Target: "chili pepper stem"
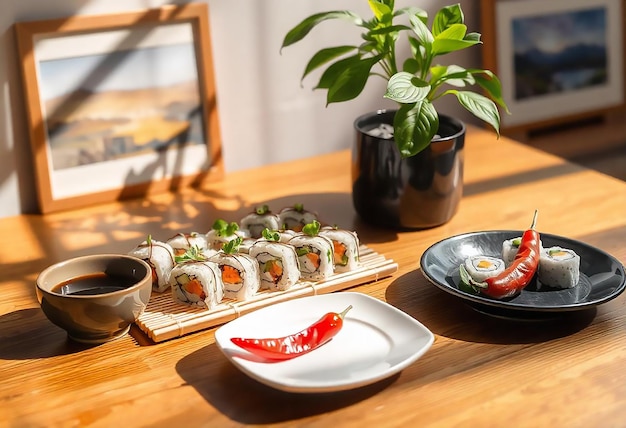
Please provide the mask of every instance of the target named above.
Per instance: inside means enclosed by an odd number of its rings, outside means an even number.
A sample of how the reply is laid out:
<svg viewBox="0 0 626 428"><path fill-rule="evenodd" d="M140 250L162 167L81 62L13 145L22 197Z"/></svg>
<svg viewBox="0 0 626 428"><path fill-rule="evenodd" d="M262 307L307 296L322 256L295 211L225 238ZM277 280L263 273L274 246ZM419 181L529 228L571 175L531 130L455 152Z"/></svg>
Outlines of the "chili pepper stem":
<svg viewBox="0 0 626 428"><path fill-rule="evenodd" d="M349 310L353 308L352 304L351 306L350 304L345 310L338 314L338 317L342 319L343 320L346 314Z"/></svg>
<svg viewBox="0 0 626 428"><path fill-rule="evenodd" d="M538 212L537 208L534 213L533 219L531 224L530 229L533 230L535 229L538 213Z"/></svg>

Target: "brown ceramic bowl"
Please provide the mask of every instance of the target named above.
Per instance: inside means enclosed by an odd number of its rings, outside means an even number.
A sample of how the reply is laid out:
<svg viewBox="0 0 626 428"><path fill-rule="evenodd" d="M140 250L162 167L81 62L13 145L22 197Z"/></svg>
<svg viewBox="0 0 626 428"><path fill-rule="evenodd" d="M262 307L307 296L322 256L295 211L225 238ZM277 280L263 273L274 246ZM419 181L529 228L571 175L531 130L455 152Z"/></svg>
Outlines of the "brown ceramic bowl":
<svg viewBox="0 0 626 428"><path fill-rule="evenodd" d="M41 272L36 280L36 294L42 309L51 322L67 331L69 338L84 343L102 343L125 335L129 330L131 325L144 311L150 298L152 289L152 272L150 266L144 261L128 255L102 254L78 257L52 265Z"/></svg>

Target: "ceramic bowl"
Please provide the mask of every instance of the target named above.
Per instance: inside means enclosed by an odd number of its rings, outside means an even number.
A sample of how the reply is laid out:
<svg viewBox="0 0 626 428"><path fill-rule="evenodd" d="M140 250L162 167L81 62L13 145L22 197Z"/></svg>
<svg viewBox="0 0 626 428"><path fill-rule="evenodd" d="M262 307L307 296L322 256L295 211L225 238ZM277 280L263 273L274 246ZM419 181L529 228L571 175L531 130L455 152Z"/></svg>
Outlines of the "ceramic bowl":
<svg viewBox="0 0 626 428"><path fill-rule="evenodd" d="M128 333L131 325L145 310L152 292L152 269L145 261L128 255L104 254L76 257L53 265L40 272L36 282L36 292L38 300L44 313L51 322L67 331L69 337L78 342L95 344L109 341L123 336ZM100 287L79 291L71 288L90 277L97 277ZM75 284L59 288L69 281ZM109 287L114 287L112 292Z"/></svg>

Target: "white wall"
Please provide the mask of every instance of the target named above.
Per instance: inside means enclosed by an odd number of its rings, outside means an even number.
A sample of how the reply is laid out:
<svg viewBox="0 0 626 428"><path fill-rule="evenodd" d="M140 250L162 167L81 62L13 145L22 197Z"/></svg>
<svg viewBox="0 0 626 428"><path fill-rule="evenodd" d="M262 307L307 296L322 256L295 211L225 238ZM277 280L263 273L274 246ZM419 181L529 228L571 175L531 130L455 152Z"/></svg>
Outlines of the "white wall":
<svg viewBox="0 0 626 428"><path fill-rule="evenodd" d="M311 90L319 75L310 76L300 86L300 77L309 57L323 47L357 43L358 30L343 22L326 22L306 39L278 53L286 32L301 19L315 12L338 9L350 9L369 17L366 0L314 0L304 1L282 0L208 0L219 112L226 171L232 171L335 151L350 147L353 136L352 122L356 116L372 110L394 106L382 98L385 85L383 79L371 81L362 95L355 100L325 107L325 92ZM15 40L12 27L15 22L83 15L120 12L185 1L134 0L2 0L0 16L0 140L0 217L37 212L36 195ZM479 31L479 12L475 1L465 0L461 2L470 30ZM480 62L480 48L456 53L451 59L468 67L478 67ZM450 98L439 103L439 109L470 122L476 121ZM417 5L433 13L442 2L434 0L396 0L398 6Z"/></svg>

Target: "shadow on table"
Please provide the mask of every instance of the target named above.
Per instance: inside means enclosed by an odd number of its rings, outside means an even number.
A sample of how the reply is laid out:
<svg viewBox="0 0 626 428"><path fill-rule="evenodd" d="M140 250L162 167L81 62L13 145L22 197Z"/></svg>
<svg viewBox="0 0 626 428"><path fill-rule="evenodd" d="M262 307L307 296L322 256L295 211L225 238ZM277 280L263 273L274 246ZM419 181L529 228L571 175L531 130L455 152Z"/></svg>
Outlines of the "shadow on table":
<svg viewBox="0 0 626 428"><path fill-rule="evenodd" d="M213 344L192 353L180 360L176 366L179 375L221 413L236 422L243 424L267 424L299 419L325 413L348 406L366 399L382 391L395 382L399 374L370 385L347 391L308 394L290 393L274 389L252 379L240 371L224 358L214 359L215 354L221 354L214 349L217 345Z"/></svg>
<svg viewBox="0 0 626 428"><path fill-rule="evenodd" d="M595 308L572 312L563 312L547 318L525 319L509 319L485 314L474 309L460 299L444 292L431 284L425 279L420 268L396 278L388 287L386 293L386 301L423 323L435 334L453 339L469 342L499 344L527 344L544 342L576 333L591 324L597 312Z"/></svg>
<svg viewBox="0 0 626 428"><path fill-rule="evenodd" d="M23 360L45 358L71 354L96 346L78 343L69 339L66 332L50 322L39 308L31 308L14 311L0 316L0 359L7 360Z"/></svg>

